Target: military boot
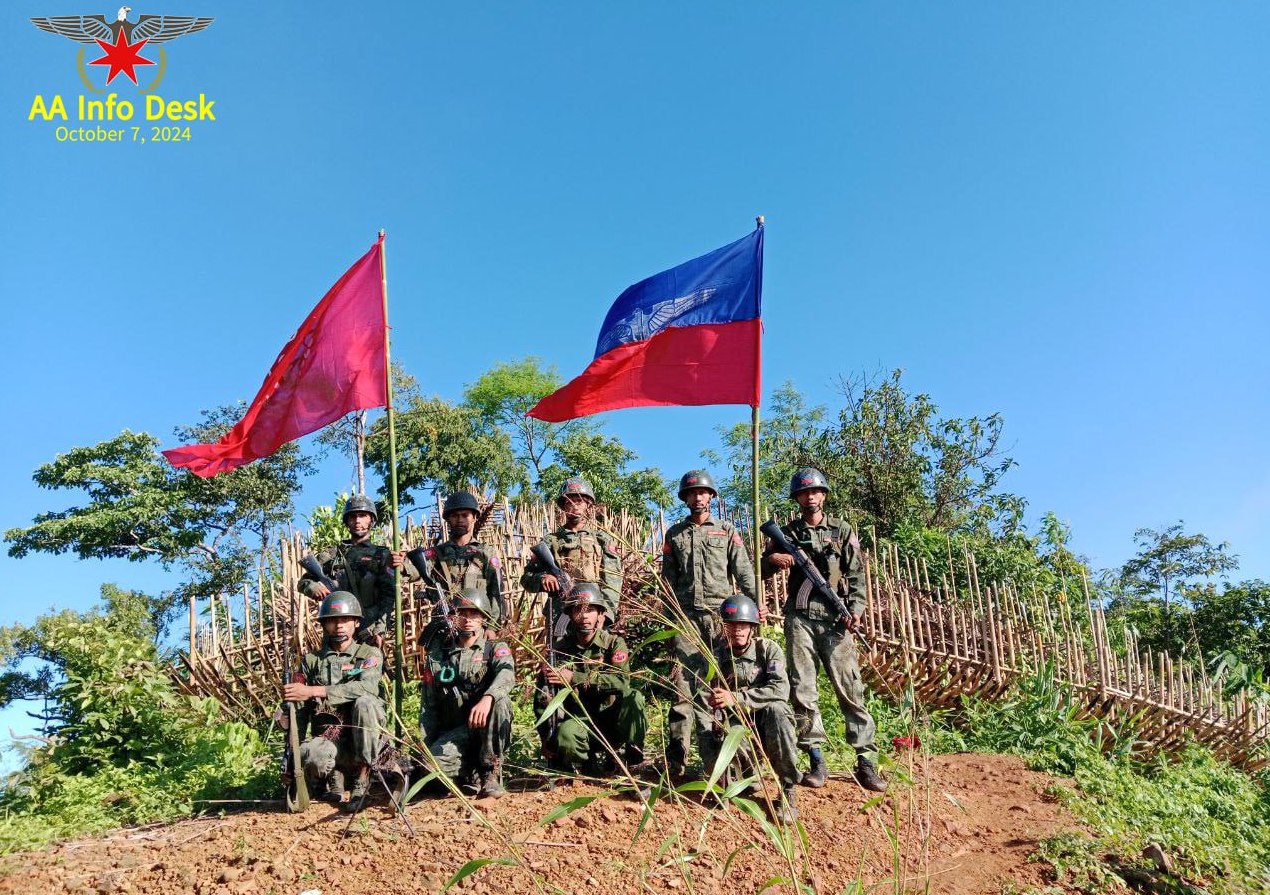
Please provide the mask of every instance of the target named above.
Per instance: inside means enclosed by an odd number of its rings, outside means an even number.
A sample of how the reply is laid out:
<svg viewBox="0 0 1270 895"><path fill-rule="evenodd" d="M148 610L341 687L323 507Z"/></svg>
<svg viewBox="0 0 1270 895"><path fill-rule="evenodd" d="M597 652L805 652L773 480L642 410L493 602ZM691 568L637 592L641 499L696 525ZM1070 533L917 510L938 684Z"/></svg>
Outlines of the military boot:
<svg viewBox="0 0 1270 895"><path fill-rule="evenodd" d="M369 767L363 764L359 769L358 775L350 792L349 800L342 806L344 811L350 813L357 813L363 810L369 799L370 783Z"/></svg>
<svg viewBox="0 0 1270 895"><path fill-rule="evenodd" d="M345 800L345 785L342 771L335 769L325 778L323 791L319 795L320 799L334 805L340 805Z"/></svg>
<svg viewBox="0 0 1270 895"><path fill-rule="evenodd" d="M776 807L775 818L778 823L785 824L794 824L798 818L795 789L794 785L790 784L782 786L782 793L780 801Z"/></svg>
<svg viewBox="0 0 1270 895"><path fill-rule="evenodd" d="M820 747L814 746L807 749L810 761L810 766L808 771L801 776L800 784L811 788L821 788L825 785L827 777L827 767Z"/></svg>
<svg viewBox="0 0 1270 895"><path fill-rule="evenodd" d="M888 783L880 774L875 764L862 754L858 758L854 776L858 784L863 788L870 791L881 793L887 790Z"/></svg>
<svg viewBox="0 0 1270 895"><path fill-rule="evenodd" d="M480 779L478 798L500 798L507 794L501 782L501 759L495 759L493 767L481 769L479 773Z"/></svg>

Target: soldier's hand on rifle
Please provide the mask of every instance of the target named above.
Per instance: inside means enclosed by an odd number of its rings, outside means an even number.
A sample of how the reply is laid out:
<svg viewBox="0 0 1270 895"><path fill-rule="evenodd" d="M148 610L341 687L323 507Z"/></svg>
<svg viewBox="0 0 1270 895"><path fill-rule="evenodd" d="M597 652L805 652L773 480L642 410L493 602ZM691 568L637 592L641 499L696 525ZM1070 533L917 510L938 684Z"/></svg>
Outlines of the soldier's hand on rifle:
<svg viewBox="0 0 1270 895"><path fill-rule="evenodd" d="M711 708L718 709L725 709L733 707L737 704L736 696L726 687L715 687L711 689L708 699Z"/></svg>
<svg viewBox="0 0 1270 895"><path fill-rule="evenodd" d="M861 616L854 613L850 613L842 618L844 626L849 632L856 632L860 630L862 626L862 620Z"/></svg>
<svg viewBox="0 0 1270 895"><path fill-rule="evenodd" d="M331 592L329 588L324 584L320 582L313 582L310 588L310 599L321 600L328 596Z"/></svg>
<svg viewBox="0 0 1270 895"><path fill-rule="evenodd" d="M310 686L302 682L293 682L283 686L283 697L286 701L301 702L311 698L320 698L326 696L326 689L322 686Z"/></svg>
<svg viewBox="0 0 1270 895"><path fill-rule="evenodd" d="M769 554L767 558L770 563L777 568L783 570L787 570L793 566L795 561L791 554L777 552Z"/></svg>
<svg viewBox="0 0 1270 895"><path fill-rule="evenodd" d="M396 569L400 569L404 568L406 554L406 550L390 551L389 568Z"/></svg>
<svg viewBox="0 0 1270 895"><path fill-rule="evenodd" d="M560 584L558 579L554 575L547 573L543 573L541 577L541 587L544 592L553 593L560 590Z"/></svg>
<svg viewBox="0 0 1270 895"><path fill-rule="evenodd" d="M571 682L573 675L573 670L569 668L556 668L544 662L540 666L540 671L549 683L557 685L565 685Z"/></svg>
<svg viewBox="0 0 1270 895"><path fill-rule="evenodd" d="M493 705L493 697L489 695L485 695L473 706L469 713L468 724L469 728L474 729L481 729L486 727Z"/></svg>

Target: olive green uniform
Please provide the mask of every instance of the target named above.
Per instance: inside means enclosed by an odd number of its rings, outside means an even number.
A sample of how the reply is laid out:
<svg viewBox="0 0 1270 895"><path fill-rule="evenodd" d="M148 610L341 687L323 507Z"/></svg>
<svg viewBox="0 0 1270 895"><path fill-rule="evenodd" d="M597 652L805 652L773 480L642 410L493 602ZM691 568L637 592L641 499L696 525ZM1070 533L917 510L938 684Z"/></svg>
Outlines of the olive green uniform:
<svg viewBox="0 0 1270 895"><path fill-rule="evenodd" d="M623 750L626 762L641 761L647 728L643 695L632 686L628 653L623 637L600 629L589 644L580 643L571 627L555 644L555 667L572 669L571 694L564 700L554 739L543 729L544 749L552 753L554 766L572 770L582 767L592 756L602 760L610 755L604 741L615 750ZM540 689L549 685L540 679ZM542 703L545 693L538 698Z"/></svg>
<svg viewBox="0 0 1270 895"><path fill-rule="evenodd" d="M447 592L447 596L453 597L470 590L484 591L495 614L492 624L495 631L511 618L502 588L499 559L484 545L473 540L462 546L450 540L428 549L426 555L432 567L433 576Z"/></svg>
<svg viewBox="0 0 1270 895"><path fill-rule="evenodd" d="M433 755L438 770L455 779L465 772L494 769L510 744L512 719L510 695L515 682L514 657L506 643L479 636L471 646L463 647L448 638L436 637L428 646L420 679L421 710L419 721L420 735ZM480 699L487 695L494 699L485 728L471 729L468 723L469 712Z"/></svg>
<svg viewBox="0 0 1270 895"><path fill-rule="evenodd" d="M599 584L607 606L607 615L610 621L617 617L623 582L623 569L614 538L601 530L585 527L575 530L562 527L544 538L560 567L574 582L593 582ZM535 558L529 561L521 578L522 587L529 593L542 593L542 577L546 573L541 563ZM566 595L560 589L551 594L553 612L558 619L565 616L562 603ZM557 633L564 632L562 626Z"/></svg>
<svg viewBox="0 0 1270 895"><path fill-rule="evenodd" d="M386 547L374 544L369 539L358 543L346 539L335 546L319 552L316 557L326 575L337 583L335 590L345 590L357 597L363 612L359 630L381 635L388 635L395 608L396 594L395 573L391 566L391 551ZM314 600L320 599L312 591L318 580L305 572L298 585L300 592Z"/></svg>
<svg viewBox="0 0 1270 895"><path fill-rule="evenodd" d="M791 677L791 696L801 748L818 747L826 738L818 702L818 665L824 666L846 721L846 741L859 753L874 751L875 724L865 705L865 693L853 635L843 625L834 606L811 585L796 564L789 569L788 597L783 608L787 658ZM818 526L810 526L800 518L781 527L787 538L804 550L853 615L859 617L866 605L864 565L857 537L848 522L825 515ZM768 558L776 549L769 547L761 563L765 576L777 571Z"/></svg>
<svg viewBox="0 0 1270 895"><path fill-rule="evenodd" d="M779 645L768 639L755 636L743 653L734 654L726 641L721 641L714 647L714 660L723 685L733 692L740 707L750 718L762 749L783 786L794 786L802 776L797 768L797 750L793 712L789 703L790 684L786 673L784 656ZM698 729L698 744L707 774L714 767L723 739L732 727L745 724L741 712L734 708L714 711L708 701L710 689L718 684L711 680L705 656L697 654L690 667ZM732 771L745 776L761 773L762 765L753 749L753 740L746 740L733 759Z"/></svg>
<svg viewBox="0 0 1270 895"><path fill-rule="evenodd" d="M327 640L319 652L306 654L301 664L301 674L308 685L326 687L326 698L307 700L300 709L297 719L301 735L308 731L309 736L300 746L300 761L308 778L315 780L326 779L335 768L347 769L359 764L372 764L378 755L381 728L385 718L385 707L378 693L383 666L383 655L377 648L353 641L345 650L334 650Z"/></svg>
<svg viewBox="0 0 1270 895"><path fill-rule="evenodd" d="M668 530L663 544L662 575L675 598L678 608L696 627L700 642L711 648L720 633L717 611L723 600L734 593L734 583L744 595L757 602L753 567L741 536L730 522L710 518L698 526L689 519L681 520ZM676 699L668 714L667 759L672 766L686 764L690 751L694 721L691 686L684 674L686 665L699 651L697 638L686 632L674 636L671 646L675 659L672 681Z"/></svg>

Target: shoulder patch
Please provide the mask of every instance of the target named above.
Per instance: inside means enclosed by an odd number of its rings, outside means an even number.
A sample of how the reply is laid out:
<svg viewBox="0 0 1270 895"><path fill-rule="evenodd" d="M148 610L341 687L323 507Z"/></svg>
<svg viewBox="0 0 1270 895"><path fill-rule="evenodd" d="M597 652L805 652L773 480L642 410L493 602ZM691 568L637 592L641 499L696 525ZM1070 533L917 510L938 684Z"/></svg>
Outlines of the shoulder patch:
<svg viewBox="0 0 1270 895"><path fill-rule="evenodd" d="M611 661L616 664L624 663L628 658L628 652L623 649L617 649L612 655Z"/></svg>
<svg viewBox="0 0 1270 895"><path fill-rule="evenodd" d="M494 652L494 656L497 658L503 658L511 655L511 649L504 645L499 645Z"/></svg>
<svg viewBox="0 0 1270 895"><path fill-rule="evenodd" d="M436 555L436 549L429 547L425 552L425 556L430 560L435 559Z"/></svg>
<svg viewBox="0 0 1270 895"><path fill-rule="evenodd" d="M364 660L362 664L362 668L372 668L378 666L380 663L380 657L373 655Z"/></svg>
<svg viewBox="0 0 1270 895"><path fill-rule="evenodd" d="M744 544L739 534L733 533L731 540L733 544L740 546Z"/></svg>
<svg viewBox="0 0 1270 895"><path fill-rule="evenodd" d="M778 659L773 659L768 662L767 669L768 673L775 673L778 669L780 664Z"/></svg>
<svg viewBox="0 0 1270 895"><path fill-rule="evenodd" d="M670 541L666 540L663 544L662 551L663 555L669 555L672 551L672 547Z"/></svg>
<svg viewBox="0 0 1270 895"><path fill-rule="evenodd" d="M491 556L489 560L489 565L496 569L500 568L500 559L496 556Z"/></svg>

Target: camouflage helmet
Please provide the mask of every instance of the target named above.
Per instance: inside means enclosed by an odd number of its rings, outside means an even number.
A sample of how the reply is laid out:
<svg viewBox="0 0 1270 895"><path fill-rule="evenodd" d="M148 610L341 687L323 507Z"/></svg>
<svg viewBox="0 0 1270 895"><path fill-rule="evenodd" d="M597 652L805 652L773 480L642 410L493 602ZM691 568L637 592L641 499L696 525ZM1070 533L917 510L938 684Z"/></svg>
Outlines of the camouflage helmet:
<svg viewBox="0 0 1270 895"><path fill-rule="evenodd" d="M457 510L469 510L474 513L479 513L479 507L476 497L468 491L458 491L448 496L443 507L442 517L447 518L453 512Z"/></svg>
<svg viewBox="0 0 1270 895"><path fill-rule="evenodd" d="M596 499L591 485L585 478L578 476L573 476L566 479L559 489L557 504L562 505L565 498L578 496L588 498L594 503Z"/></svg>
<svg viewBox="0 0 1270 895"><path fill-rule="evenodd" d="M352 593L345 591L334 591L323 599L320 605L318 616L319 621L329 618L350 617L361 619L363 615L359 601Z"/></svg>
<svg viewBox="0 0 1270 895"><path fill-rule="evenodd" d="M378 510L374 500L364 495L356 495L351 497L346 501L341 518L346 521L349 515L361 512L369 513L372 518L372 523L378 522Z"/></svg>
<svg viewBox="0 0 1270 895"><path fill-rule="evenodd" d="M479 589L468 589L452 599L451 604L453 611L457 612L462 609L475 609L481 612L487 621L493 621L493 614L488 597L484 591Z"/></svg>
<svg viewBox="0 0 1270 895"><path fill-rule="evenodd" d="M710 491L717 498L718 492L709 471L697 469L685 473L681 479L678 494L681 501L685 499L686 491L697 488L704 488Z"/></svg>
<svg viewBox="0 0 1270 895"><path fill-rule="evenodd" d="M564 609L569 610L575 607L593 605L606 615L609 611L607 602L603 595L599 584L591 582L581 582L575 584L563 602Z"/></svg>
<svg viewBox="0 0 1270 895"><path fill-rule="evenodd" d="M795 472L791 479L788 496L792 499L802 491L814 489L821 489L828 493L830 489L825 475L819 470L808 467L804 467Z"/></svg>
<svg viewBox="0 0 1270 895"><path fill-rule="evenodd" d="M760 624L759 609L754 601L743 595L733 595L723 601L718 610L721 621L727 623L749 623L755 625Z"/></svg>

